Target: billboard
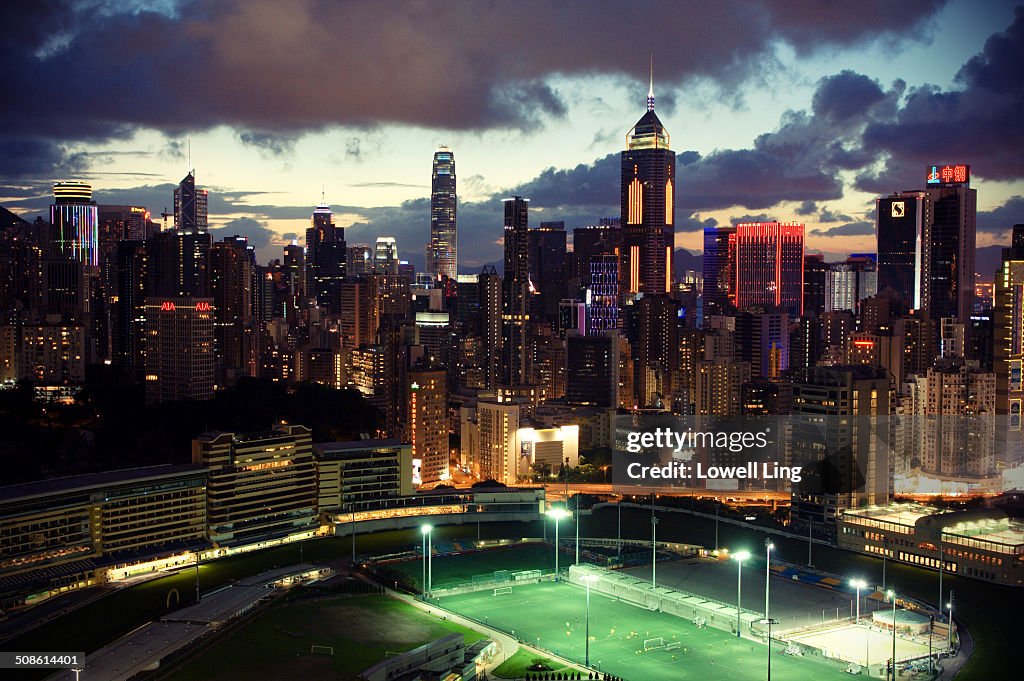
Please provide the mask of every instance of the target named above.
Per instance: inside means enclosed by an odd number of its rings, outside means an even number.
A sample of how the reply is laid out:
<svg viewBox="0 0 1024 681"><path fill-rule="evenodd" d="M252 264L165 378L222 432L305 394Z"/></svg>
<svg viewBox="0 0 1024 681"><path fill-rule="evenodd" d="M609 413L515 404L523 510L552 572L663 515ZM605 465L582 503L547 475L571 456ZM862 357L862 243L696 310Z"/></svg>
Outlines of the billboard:
<svg viewBox="0 0 1024 681"><path fill-rule="evenodd" d="M931 165L927 167L926 176L926 183L929 188L932 187L950 184L968 184L969 180L970 166L965 164L948 164L944 165Z"/></svg>

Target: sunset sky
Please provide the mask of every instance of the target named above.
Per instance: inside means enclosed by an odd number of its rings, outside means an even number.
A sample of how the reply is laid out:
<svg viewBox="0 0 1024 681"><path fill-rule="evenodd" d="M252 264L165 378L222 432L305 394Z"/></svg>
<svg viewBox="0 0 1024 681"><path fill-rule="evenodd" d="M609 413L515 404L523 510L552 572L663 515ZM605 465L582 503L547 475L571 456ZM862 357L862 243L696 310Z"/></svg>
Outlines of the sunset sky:
<svg viewBox="0 0 1024 681"><path fill-rule="evenodd" d="M644 111L650 54L654 52L656 110L669 131L679 165L677 245L699 251L701 227L751 216L806 222L808 248L833 255L874 250L873 198L894 190L922 188L926 163L969 162L979 194L979 246L1009 242L1009 226L1024 219L1024 9L998 0L925 0L658 2L361 2L255 0L14 2L0 8L8 39L1 44L4 104L0 111L0 204L30 218L46 211L57 178L91 181L98 202L143 204L156 214L172 206L172 188L192 165L199 185L210 190L211 227L249 236L262 261L279 256L281 245L302 234L323 191L351 245L393 234L403 255L420 264L429 229L429 187L432 153L440 143L453 148L458 176L460 265L469 268L500 258L501 198L517 193L531 199L531 224L562 219L570 230L618 213L618 158L628 130Z"/></svg>

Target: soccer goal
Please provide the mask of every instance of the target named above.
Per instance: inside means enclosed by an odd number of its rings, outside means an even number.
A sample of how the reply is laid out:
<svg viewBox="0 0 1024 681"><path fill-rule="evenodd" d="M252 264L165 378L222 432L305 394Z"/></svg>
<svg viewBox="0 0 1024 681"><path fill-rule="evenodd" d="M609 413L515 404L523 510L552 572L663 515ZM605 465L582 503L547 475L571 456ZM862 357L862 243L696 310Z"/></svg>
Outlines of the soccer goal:
<svg viewBox="0 0 1024 681"><path fill-rule="evenodd" d="M660 648L664 648L666 644L663 637L657 637L655 638L645 639L643 643L643 647L644 651L647 651Z"/></svg>
<svg viewBox="0 0 1024 681"><path fill-rule="evenodd" d="M666 651L673 651L678 650L682 648L682 643L677 641L675 642L671 642L666 645L665 648Z"/></svg>
<svg viewBox="0 0 1024 681"><path fill-rule="evenodd" d="M512 589L511 585L506 587L500 587L494 588L493 593L494 596L502 595L507 594L512 594Z"/></svg>
<svg viewBox="0 0 1024 681"><path fill-rule="evenodd" d="M310 654L321 654L330 656L334 656L334 646L318 645L313 644L310 648Z"/></svg>

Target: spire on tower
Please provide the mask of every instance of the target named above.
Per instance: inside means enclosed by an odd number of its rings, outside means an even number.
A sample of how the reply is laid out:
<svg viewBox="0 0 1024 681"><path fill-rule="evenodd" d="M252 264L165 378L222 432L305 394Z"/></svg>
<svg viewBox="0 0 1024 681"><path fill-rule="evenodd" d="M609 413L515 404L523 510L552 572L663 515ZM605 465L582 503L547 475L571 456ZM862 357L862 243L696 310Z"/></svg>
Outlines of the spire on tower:
<svg viewBox="0 0 1024 681"><path fill-rule="evenodd" d="M650 56L650 83L649 90L647 98L647 111L654 111L654 106L653 77L653 51Z"/></svg>

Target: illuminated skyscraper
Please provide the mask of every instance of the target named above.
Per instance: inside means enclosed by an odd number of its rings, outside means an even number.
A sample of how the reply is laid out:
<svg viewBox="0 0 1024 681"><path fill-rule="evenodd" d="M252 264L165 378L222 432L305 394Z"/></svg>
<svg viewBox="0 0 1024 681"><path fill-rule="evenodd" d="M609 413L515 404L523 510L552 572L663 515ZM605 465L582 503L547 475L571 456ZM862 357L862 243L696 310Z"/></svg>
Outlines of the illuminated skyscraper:
<svg viewBox="0 0 1024 681"><path fill-rule="evenodd" d="M674 208L675 154L670 148L668 134L654 110L653 81L647 103L647 111L628 133L626 139L626 150L621 153L621 220L623 236L621 291L623 299L637 293L653 294L670 292L672 287L674 239Z"/></svg>
<svg viewBox="0 0 1024 681"><path fill-rule="evenodd" d="M1011 247L1003 249L1000 267L995 276L995 303L993 311L994 344L993 349L993 366L996 377L996 413L999 418L997 446L996 454L999 460L1008 466L1017 465L1024 457L1024 439L1022 435L1022 405L1024 401L1024 288L1024 225L1018 224L1013 226Z"/></svg>
<svg viewBox="0 0 1024 681"><path fill-rule="evenodd" d="M87 183L75 181L61 181L54 184L54 195L55 201L50 210L50 222L52 226L51 242L56 252L73 260L91 266L97 266L99 253L98 210L96 203L92 199L92 187Z"/></svg>
<svg viewBox="0 0 1024 681"><path fill-rule="evenodd" d="M732 305L735 292L734 256L736 228L731 226L709 227L704 229L703 274L703 315L705 319L711 316L725 313Z"/></svg>
<svg viewBox="0 0 1024 681"><path fill-rule="evenodd" d="M436 280L445 275L454 280L457 275L456 183L454 155L448 147L443 146L434 154L431 193L431 214L430 239L427 251L427 270Z"/></svg>
<svg viewBox="0 0 1024 681"><path fill-rule="evenodd" d="M502 373L500 383L505 386L519 386L527 383L527 343L529 279L528 201L518 196L504 200L504 263L502 325Z"/></svg>
<svg viewBox="0 0 1024 681"><path fill-rule="evenodd" d="M942 166L931 166L927 174L925 196L925 215L922 221L921 296L921 307L933 319L955 317L962 323L968 323L973 308L975 269L977 190L969 187L970 167L962 164Z"/></svg>
<svg viewBox="0 0 1024 681"><path fill-rule="evenodd" d="M344 238L344 229L336 227L330 207L322 202L315 209L311 217L311 224L306 233L306 257L307 295L315 298L318 305L336 313L340 308L340 288L346 274L346 244Z"/></svg>
<svg viewBox="0 0 1024 681"><path fill-rule="evenodd" d="M876 227L878 266L878 291L883 292L890 288L897 295L907 308L919 308L921 296L921 261L922 257L921 224L925 211L925 192L907 191L876 199Z"/></svg>
<svg viewBox="0 0 1024 681"><path fill-rule="evenodd" d="M374 250L373 270L377 273L386 274L398 274L399 257L396 239L390 236L379 236L376 240Z"/></svg>
<svg viewBox="0 0 1024 681"><path fill-rule="evenodd" d="M176 229L184 231L208 231L208 191L196 189L194 169L183 178L178 187L174 192L174 220Z"/></svg>
<svg viewBox="0 0 1024 681"><path fill-rule="evenodd" d="M161 298L150 297L145 300L145 367L146 401L152 403L187 400L207 400L213 398L215 378L215 312L212 298L175 297Z"/></svg>
<svg viewBox="0 0 1024 681"><path fill-rule="evenodd" d="M770 222L766 223L741 223L736 226L735 270L736 274L736 307L741 310L753 307L784 307L792 314L801 315L803 311L804 224Z"/></svg>

